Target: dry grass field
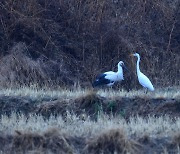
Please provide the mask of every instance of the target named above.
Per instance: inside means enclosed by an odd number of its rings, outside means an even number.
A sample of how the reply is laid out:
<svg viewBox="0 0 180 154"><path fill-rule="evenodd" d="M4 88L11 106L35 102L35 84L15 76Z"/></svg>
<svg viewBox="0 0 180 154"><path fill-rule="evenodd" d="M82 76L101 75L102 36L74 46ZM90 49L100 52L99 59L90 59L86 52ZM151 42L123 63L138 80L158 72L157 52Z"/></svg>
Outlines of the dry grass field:
<svg viewBox="0 0 180 154"><path fill-rule="evenodd" d="M65 0L0 0L0 7L0 154L37 154L41 153L50 154L142 154L169 154L180 153L180 68L180 0ZM114 84L112 88L106 88L92 89L92 83L98 74L109 70L117 71L117 63L122 60L130 71L124 71L124 81ZM140 67L142 72L150 78L156 90L146 94L137 80L136 67L136 59L129 56L136 52L141 55Z"/></svg>
<svg viewBox="0 0 180 154"><path fill-rule="evenodd" d="M89 89L84 89L77 87L70 90L66 89L51 90L47 88L40 89L33 86L30 88L24 87L16 89L5 89L0 91L0 100L1 104L0 113L1 117L0 119L1 145L0 147L1 153L73 153L71 154L88 153L96 154L103 153L113 153L111 154L121 153L180 153L179 147L180 143L180 96L179 87L159 89L152 93L145 94L144 91L132 91L128 92L124 90L117 91L110 89L93 91Z"/></svg>

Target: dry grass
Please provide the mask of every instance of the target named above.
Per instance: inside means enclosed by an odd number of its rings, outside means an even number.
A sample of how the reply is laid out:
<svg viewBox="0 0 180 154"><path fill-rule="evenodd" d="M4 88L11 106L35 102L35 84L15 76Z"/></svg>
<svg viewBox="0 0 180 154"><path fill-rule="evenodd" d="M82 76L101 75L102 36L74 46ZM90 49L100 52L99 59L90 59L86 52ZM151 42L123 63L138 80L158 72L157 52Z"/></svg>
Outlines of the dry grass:
<svg viewBox="0 0 180 154"><path fill-rule="evenodd" d="M128 139L125 135L124 131L121 129L112 129L107 131L102 133L103 134L98 135L93 139L89 139L89 140L85 148L86 153L90 153L97 154L102 153L100 154L112 153L110 154L118 153L125 154L129 153L133 154L138 153L138 146L140 146L139 144L132 140Z"/></svg>
<svg viewBox="0 0 180 154"><path fill-rule="evenodd" d="M123 118L117 117L111 117L104 115L99 115L97 122L90 120L88 116L83 120L78 116L67 113L67 117L64 121L61 116L55 117L51 116L48 121L43 118L43 116L30 115L28 118L24 115L18 116L18 118L16 114L12 114L11 117L2 116L0 120L1 124L0 131L4 132L8 134L14 134L15 130L35 133L39 133L41 134L51 128L57 128L57 130L70 136L93 137L102 132L110 129L121 128L125 131L126 136L133 136L139 138L143 137L145 135L156 138L157 137L170 137L176 134L180 131L180 118L172 119L168 116L162 117L151 117L143 118L138 116L136 117L131 117L129 121L125 121Z"/></svg>
<svg viewBox="0 0 180 154"><path fill-rule="evenodd" d="M71 86L78 81L81 85L90 87L92 82L99 73L112 69L116 62L123 60L131 71L135 73L135 59L130 59L129 54L133 52L139 52L141 56L141 70L152 80L155 87L159 87L179 85L179 67L180 63L179 48L179 0L158 0L150 1L134 0L130 1L124 0L119 1L99 0L77 0L79 1L71 0L48 0L44 1L40 0L17 1L11 0L5 0L0 3L1 18L0 21L0 46L1 50L0 54L1 58L11 55L11 49L20 42L24 43L26 48L28 60L25 66L23 62L19 68L26 70L32 68L30 64L40 62L40 72L40 77L48 77L48 81L55 85L58 83L61 85L67 85ZM0 70L1 76L4 80L3 84L8 85L11 81L6 74L11 74L15 75L13 79L17 78L25 84L29 84L29 80L24 80L24 73L18 74L16 68L14 73L12 69L4 71ZM126 73L123 87L129 89L137 88L138 86L136 77L133 73L130 75ZM29 72L35 75L30 81L36 80L37 73ZM7 62L5 68L9 68L8 59ZM38 82L45 82L39 79Z"/></svg>
<svg viewBox="0 0 180 154"><path fill-rule="evenodd" d="M25 44L21 43L19 43L11 49L10 54L1 58L0 63L0 80L0 86L3 87L13 86L22 85L31 85L31 83L39 83L40 85L40 80L42 84L47 82L48 78L47 76L40 65L40 63L36 61L35 61L26 55L28 54Z"/></svg>
<svg viewBox="0 0 180 154"><path fill-rule="evenodd" d="M32 115L27 118L26 116L22 115L18 116L18 118L16 114L12 114L11 117L2 116L0 121L1 125L0 127L0 131L3 135L2 141L7 140L7 136L13 136L12 145L8 150L19 153L28 152L38 152L57 153L60 151L63 153L93 153L91 154L106 153L108 150L108 153L139 153L143 148L144 144L150 144L153 140L165 138L169 138L169 142L171 146L170 149L175 150L179 144L179 138L180 124L180 118L172 119L169 116L156 118L154 117L143 118L141 117L132 117L129 122L128 122L121 118L113 117L109 117L105 115L100 115L97 121L91 121L88 117L82 120L81 118L67 112L67 117L64 121L61 116L56 117L52 117L48 120L46 120L41 116ZM163 149L168 153L168 150L165 150L168 146ZM72 138L76 138L75 140Z"/></svg>
<svg viewBox="0 0 180 154"><path fill-rule="evenodd" d="M91 89L85 89L78 86L71 89L67 89L59 87L58 89L54 89L54 90L48 87L40 88L39 89L37 85L32 85L29 87L23 87L15 88L1 89L0 91L0 95L13 96L28 96L35 99L38 99L46 97L52 98L67 99L74 99L86 96L92 94L92 93L100 95L101 97L110 98L126 97L131 98L139 96L139 97L154 98L180 98L180 88L178 87L173 87L157 89L153 92L148 92L146 95L144 90L133 90L128 92L128 91L122 89L118 90L108 89L110 90L104 89L106 90L101 89L96 91L94 91Z"/></svg>
<svg viewBox="0 0 180 154"><path fill-rule="evenodd" d="M20 153L34 152L39 153L43 153L49 151L48 153L58 153L59 151L63 154L72 154L73 152L73 150L71 146L68 142L68 137L64 134L58 133L60 132L55 129L51 129L41 134L40 134L28 132L25 133L20 131L16 131L16 133L13 137L11 152Z"/></svg>
<svg viewBox="0 0 180 154"><path fill-rule="evenodd" d="M158 117L152 116L143 117L139 116L132 116L128 118L128 120L118 115L115 116L111 115L107 115L101 112L97 115L96 121L92 120L90 116L86 115L78 114L66 110L67 103L71 105L76 105L76 110L87 109L87 113L91 107L102 99L114 99L123 97L130 98L140 97L147 98L165 98L178 99L180 98L179 87L159 89L152 93L145 94L144 91L132 91L128 92L123 90L114 91L113 89L92 91L92 89L83 89L79 87L75 87L71 89L64 89L60 88L55 90L48 89L47 87L42 89L38 88L35 85L30 87L23 87L16 89L1 89L0 94L2 96L26 96L37 101L42 98L59 99L52 102L46 102L49 104L41 104L43 110L38 112L44 112L49 111L49 118L46 118L42 115L29 114L28 116L23 114L12 113L11 116L1 115L0 122L1 123L0 130L5 138L1 139L4 140L8 143L7 136L11 136L13 138L11 147L12 151L16 151L18 153L28 152L33 153L41 153L45 152L50 153L58 153L58 151L62 151L62 153L106 153L107 151L110 153L137 153L142 150L144 145L140 145L139 142L143 144L148 144L157 139L166 138L172 139L173 148L178 148L173 145L179 146L179 139L180 123L180 117L171 117L167 115ZM56 112L64 112L65 116L57 114L56 116L51 116L51 111L55 109L59 110ZM168 146L164 148L164 153L168 153ZM103 101L99 103L103 105Z"/></svg>

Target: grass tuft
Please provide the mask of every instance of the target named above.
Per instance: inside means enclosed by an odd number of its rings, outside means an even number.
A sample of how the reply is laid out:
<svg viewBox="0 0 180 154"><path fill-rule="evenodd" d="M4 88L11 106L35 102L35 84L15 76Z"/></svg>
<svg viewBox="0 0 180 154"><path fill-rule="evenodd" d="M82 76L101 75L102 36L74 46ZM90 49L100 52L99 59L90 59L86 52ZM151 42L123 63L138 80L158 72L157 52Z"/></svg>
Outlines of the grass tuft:
<svg viewBox="0 0 180 154"><path fill-rule="evenodd" d="M24 133L20 131L16 131L16 135L14 136L12 146L12 150L18 152L22 152L30 150L43 148L43 145L45 140L43 136L35 133Z"/></svg>
<svg viewBox="0 0 180 154"><path fill-rule="evenodd" d="M25 133L16 130L16 134L17 135L13 136L12 147L12 151L19 153L21 153L31 151L41 152L41 153L50 150L48 151L52 153L56 153L60 152L63 154L72 154L73 152L73 150L71 146L68 142L67 136L64 135L59 133L58 130L54 129L51 129L49 130L43 134L31 133L32 132Z"/></svg>
<svg viewBox="0 0 180 154"><path fill-rule="evenodd" d="M94 114L92 113L98 114L101 110L101 108L103 101L96 93L97 92L92 91L88 91L90 92L87 92L87 94L74 100L74 103L76 112L78 112L82 110L84 110L86 114Z"/></svg>
<svg viewBox="0 0 180 154"><path fill-rule="evenodd" d="M93 139L89 140L86 147L85 146L85 151L87 151L87 153L92 153L96 154L101 153L103 154L108 153L112 154L116 153L120 153L124 154L129 153L137 153L138 151L138 146L141 144L136 143L136 142L129 139L127 137L122 129L111 129L99 135L98 135Z"/></svg>

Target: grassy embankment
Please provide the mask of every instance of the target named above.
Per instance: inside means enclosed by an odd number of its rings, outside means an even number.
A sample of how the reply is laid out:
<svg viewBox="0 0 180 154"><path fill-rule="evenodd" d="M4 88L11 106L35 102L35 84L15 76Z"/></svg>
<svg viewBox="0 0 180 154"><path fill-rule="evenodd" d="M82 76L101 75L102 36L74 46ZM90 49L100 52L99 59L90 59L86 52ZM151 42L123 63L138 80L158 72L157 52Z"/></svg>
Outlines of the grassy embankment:
<svg viewBox="0 0 180 154"><path fill-rule="evenodd" d="M9 152L13 151L20 152L39 152L56 153L60 152L64 153L132 153L159 152L164 153L168 153L172 152L179 153L180 135L179 136L180 126L180 120L178 116L174 115L168 115L156 116L145 114L133 116L133 115L127 118L123 118L127 112L116 114L109 114L108 109L108 103L114 101L118 103L122 103L117 101L125 98L129 102L134 101L135 103L129 103L129 106L123 102L125 105L124 109L128 109L132 107L136 104L136 100L140 100L142 104L138 104L140 109L144 104L142 100L153 100L155 104L160 100L162 100L161 104L166 104L173 100L177 101L174 105L178 103L180 99L179 87L174 88L169 88L156 90L154 93L149 92L147 95L142 91L132 91L128 92L122 90L118 91L108 90L99 90L93 93L91 90L78 88L70 90L66 89L54 90L30 88L11 89L1 90L0 93L1 97L24 98L31 99L38 104L35 108L42 104L46 104L43 108L48 107L40 111L52 110L47 104L52 104L56 107L59 108L57 104L65 101L73 109L79 110L74 108L73 104L80 102L85 104L83 110L81 105L78 106L81 111L91 107L92 109L88 114L75 111L66 111L66 115L59 113L53 116L47 117L42 114L34 113L31 111L28 115L22 114L17 114L12 110L10 117L1 113L0 126L2 142L7 144L4 147L0 146L2 152ZM92 110L98 110L92 106L97 104L93 100L104 100L101 104L103 107L103 103L107 108L100 108L97 112ZM92 116L96 113L97 115L96 119L92 119ZM116 112L120 110L114 108L111 112ZM87 99L90 103L88 103L83 99ZM170 106L169 110L175 109ZM151 106L151 103L146 104ZM60 113L61 110L56 110Z"/></svg>

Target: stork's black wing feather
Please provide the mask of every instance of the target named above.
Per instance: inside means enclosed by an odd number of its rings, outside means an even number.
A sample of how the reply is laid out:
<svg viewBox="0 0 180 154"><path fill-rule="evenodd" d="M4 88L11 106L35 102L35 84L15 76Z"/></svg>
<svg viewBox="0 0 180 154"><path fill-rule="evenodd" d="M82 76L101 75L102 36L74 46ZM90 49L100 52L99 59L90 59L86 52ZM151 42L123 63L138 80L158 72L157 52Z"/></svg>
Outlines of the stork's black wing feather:
<svg viewBox="0 0 180 154"><path fill-rule="evenodd" d="M105 78L105 76L108 74L101 74L97 76L96 80L106 79Z"/></svg>
<svg viewBox="0 0 180 154"><path fill-rule="evenodd" d="M111 83L111 81L110 80L105 78L106 74L100 74L93 83L93 85L92 83L93 87L100 86L98 85L103 85Z"/></svg>

